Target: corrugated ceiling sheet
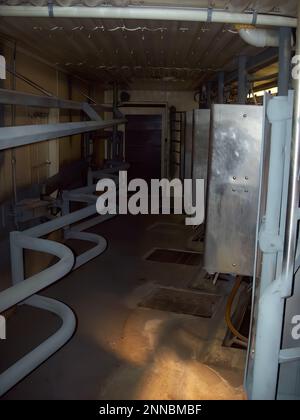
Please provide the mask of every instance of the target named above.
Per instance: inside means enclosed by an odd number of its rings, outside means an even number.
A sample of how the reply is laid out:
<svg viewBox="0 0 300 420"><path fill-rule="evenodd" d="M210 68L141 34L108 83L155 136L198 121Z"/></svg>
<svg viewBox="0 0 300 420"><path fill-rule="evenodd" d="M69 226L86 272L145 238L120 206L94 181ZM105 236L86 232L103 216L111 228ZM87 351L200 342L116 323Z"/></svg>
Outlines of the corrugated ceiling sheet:
<svg viewBox="0 0 300 420"><path fill-rule="evenodd" d="M251 56L257 54L263 50L246 45L230 25L212 24L188 22L117 20L113 20L61 18L2 18L1 23L1 32L19 41L19 45L25 46L33 53L46 59L55 65L81 77L101 81L105 84L117 79L126 86L133 82L147 80L168 82L177 89L193 89L198 86L200 81L208 78L216 72L223 69L229 71L235 68L237 55L241 53Z"/></svg>
<svg viewBox="0 0 300 420"><path fill-rule="evenodd" d="M263 50L246 45L241 39L233 26L227 25L186 22L97 19L63 18L1 18L1 32L13 39L17 40L19 45L25 47L31 52L49 61L54 65L82 78L100 81L105 85L117 79L125 86L136 84L142 85L146 83L159 88L162 84L170 89L196 89L203 80L208 80L219 70L231 71L235 69L237 56L242 53L252 57ZM289 14L295 7L296 1L283 2L266 0L254 1L237 0L223 1L215 0L214 7L227 7L231 10L242 10L252 7L262 12L280 11ZM160 4L206 7L212 3L206 0L188 0L182 1L160 0L145 0L143 4L159 5ZM78 0L55 0L61 5L78 4ZM102 4L100 0L82 0L81 3L88 5ZM20 0L4 0L8 4L19 4L27 2ZM114 0L111 4L122 5L130 3L123 0ZM36 5L45 4L47 0L32 0L31 3ZM140 4L137 0L131 4Z"/></svg>
<svg viewBox="0 0 300 420"><path fill-rule="evenodd" d="M104 4L117 6L140 5L152 5L157 6L161 5L193 7L202 7L204 8L212 6L215 8L224 8L233 11L255 10L262 13L276 13L294 16L296 15L296 10L297 0L246 0L164 0L145 0L141 1L137 0L54 0L54 3L63 6L68 6L81 4L87 6L98 6ZM0 0L0 4L16 5L23 4L30 4L39 6L47 4L47 0Z"/></svg>

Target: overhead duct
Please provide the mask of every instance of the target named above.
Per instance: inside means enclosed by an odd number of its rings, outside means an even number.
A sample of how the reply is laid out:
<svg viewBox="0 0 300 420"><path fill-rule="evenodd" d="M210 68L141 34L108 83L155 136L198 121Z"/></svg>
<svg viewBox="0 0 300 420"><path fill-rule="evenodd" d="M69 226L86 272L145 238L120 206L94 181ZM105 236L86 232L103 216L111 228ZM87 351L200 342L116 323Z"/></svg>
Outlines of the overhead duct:
<svg viewBox="0 0 300 420"><path fill-rule="evenodd" d="M253 25L260 25L278 27L297 27L297 18L268 14L244 13L237 13L209 8L208 9L186 8L180 7L176 8L168 7L113 7L109 6L89 7L78 6L62 7L53 5L50 9L48 6L32 6L28 5L18 6L10 6L2 5L0 8L0 16L25 17L68 17L72 18L119 19L124 19L178 21L206 22L223 23Z"/></svg>

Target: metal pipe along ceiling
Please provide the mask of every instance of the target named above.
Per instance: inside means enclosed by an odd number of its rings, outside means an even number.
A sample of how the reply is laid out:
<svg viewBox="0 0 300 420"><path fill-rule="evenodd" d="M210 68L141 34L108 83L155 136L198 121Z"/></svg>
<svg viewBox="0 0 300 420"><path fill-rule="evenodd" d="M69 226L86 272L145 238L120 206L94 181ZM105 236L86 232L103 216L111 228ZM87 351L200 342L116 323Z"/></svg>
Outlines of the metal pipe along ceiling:
<svg viewBox="0 0 300 420"><path fill-rule="evenodd" d="M118 7L104 6L94 7L74 6L66 7L54 6L50 8L47 6L8 6L2 5L0 8L0 16L27 17L67 17L74 18L129 19L182 21L205 22L240 24L249 24L279 27L297 27L297 19L295 18L269 14L241 13L235 13L221 10L209 9L186 8L180 7L176 8L166 7Z"/></svg>

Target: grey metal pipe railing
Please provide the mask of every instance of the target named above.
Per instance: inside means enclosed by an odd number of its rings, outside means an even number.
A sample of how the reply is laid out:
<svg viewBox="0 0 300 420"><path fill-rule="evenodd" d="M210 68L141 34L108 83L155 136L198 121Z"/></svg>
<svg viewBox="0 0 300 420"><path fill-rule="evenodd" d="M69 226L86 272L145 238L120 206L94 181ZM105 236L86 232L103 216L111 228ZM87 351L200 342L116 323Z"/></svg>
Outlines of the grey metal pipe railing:
<svg viewBox="0 0 300 420"><path fill-rule="evenodd" d="M81 220L96 213L96 206L94 205L21 232L12 232L10 236L12 276L13 286L0 293L0 313L18 304L24 304L48 310L59 316L62 320L62 327L53 335L10 367L0 375L0 395L2 395L32 371L67 342L74 332L76 324L75 316L69 307L60 302L50 299L35 294L57 281L72 270L77 268L91 259L102 253L106 247L106 240L98 235L81 232L72 232L68 236L98 244L93 248L78 256L75 261L74 255L68 247L62 244L45 239L39 238L65 226ZM24 280L23 249L46 252L59 258L59 262Z"/></svg>
<svg viewBox="0 0 300 420"><path fill-rule="evenodd" d="M67 306L59 301L38 295L35 295L22 302L26 305L49 311L60 317L62 321L62 325L59 330L52 335L46 340L29 353L24 356L0 375L0 396L5 393L17 383L30 373L59 349L72 337L76 327L76 318L72 310Z"/></svg>
<svg viewBox="0 0 300 420"><path fill-rule="evenodd" d="M75 226L65 231L65 239L77 239L95 243L95 246L75 258L73 252L65 245L45 239L39 238L50 233L71 225L96 214L96 203L69 214L69 206L63 205L63 209L67 214L22 232L11 232L10 237L12 280L13 285L0 293L0 313L18 304L25 304L52 312L59 316L62 320L62 326L57 332L13 365L0 375L0 395L2 395L55 352L69 340L75 330L76 322L75 316L69 307L58 301L37 295L36 293L56 282L72 270L76 269L105 251L107 244L106 239L96 234L80 231L86 228L110 219L115 215L99 216ZM24 280L23 249L39 251L51 254L59 258L59 262ZM64 193L63 198L68 205L70 201L76 201L88 203L96 201L97 197L92 194L96 188L96 184ZM108 170L109 174L117 172L120 168L116 167ZM105 170L98 172L97 176L106 175Z"/></svg>

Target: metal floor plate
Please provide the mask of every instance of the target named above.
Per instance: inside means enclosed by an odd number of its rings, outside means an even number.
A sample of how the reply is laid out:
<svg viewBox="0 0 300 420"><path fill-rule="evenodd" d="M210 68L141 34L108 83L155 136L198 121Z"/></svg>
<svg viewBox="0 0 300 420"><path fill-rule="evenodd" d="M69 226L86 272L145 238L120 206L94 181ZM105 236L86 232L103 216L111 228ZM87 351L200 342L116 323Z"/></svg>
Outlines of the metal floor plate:
<svg viewBox="0 0 300 420"><path fill-rule="evenodd" d="M185 251L180 250L162 249L154 249L147 257L146 255L146 260L164 263L168 263L179 264L184 265L197 266L201 264L203 260L203 254L201 253Z"/></svg>
<svg viewBox="0 0 300 420"><path fill-rule="evenodd" d="M140 303L139 306L152 309L196 316L206 318L211 318L214 314L217 306L220 301L221 295L200 293L177 289L171 289L162 287L155 290Z"/></svg>

